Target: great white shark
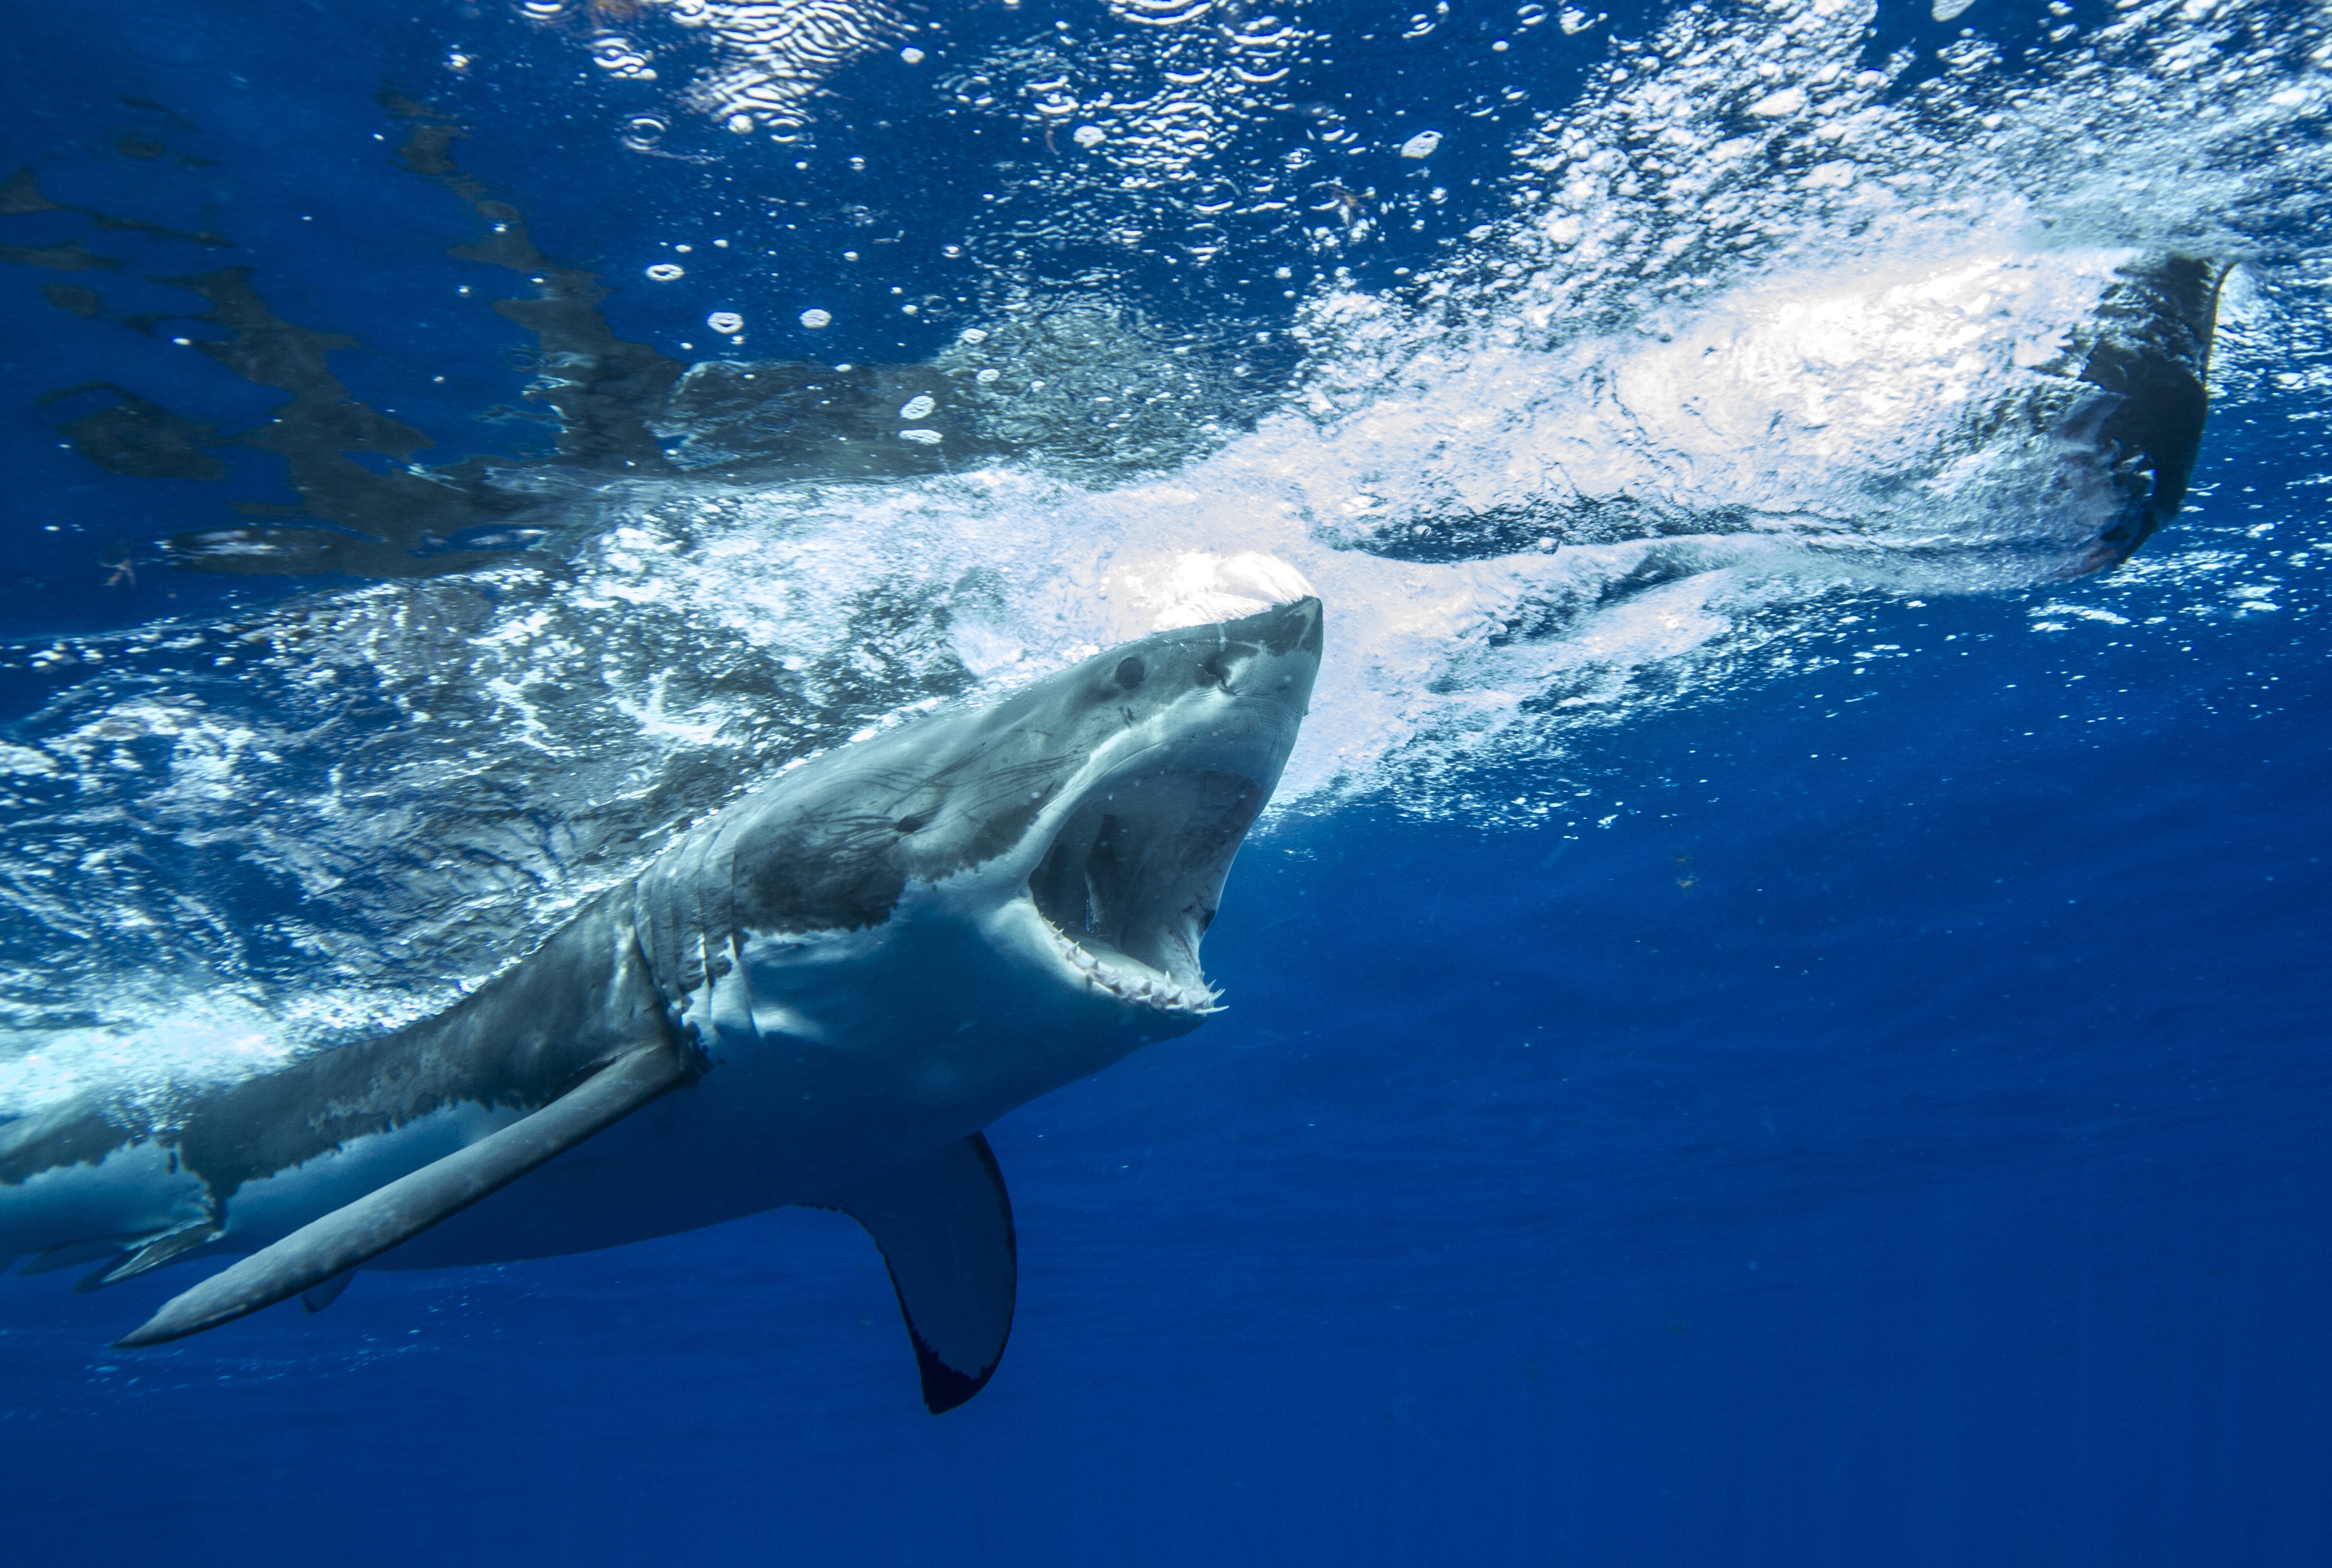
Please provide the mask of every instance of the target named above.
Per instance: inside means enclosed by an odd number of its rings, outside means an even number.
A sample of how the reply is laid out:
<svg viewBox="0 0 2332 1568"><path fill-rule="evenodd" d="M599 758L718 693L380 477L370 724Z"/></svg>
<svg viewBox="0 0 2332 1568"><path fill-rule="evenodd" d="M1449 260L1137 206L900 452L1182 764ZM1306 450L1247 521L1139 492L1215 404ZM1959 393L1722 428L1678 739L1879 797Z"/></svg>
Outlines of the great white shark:
<svg viewBox="0 0 2332 1568"><path fill-rule="evenodd" d="M100 1259L91 1287L215 1255L245 1255L171 1300L119 1344L148 1346L212 1328L297 1295L320 1311L359 1267L425 1267L528 1258L607 1247L798 1203L839 1209L862 1222L887 1261L932 1412L962 1404L993 1375L1011 1324L1017 1269L1009 1198L981 1130L1008 1110L1152 1043L1188 1033L1218 1007L1199 957L1235 854L1276 784L1306 711L1323 649L1323 607L1289 573L1259 614L1154 633L1034 684L989 708L935 716L842 748L791 770L682 835L635 877L592 900L542 945L437 1016L192 1095L160 1114L81 1101L0 1125L0 1259L37 1252L33 1269Z"/></svg>

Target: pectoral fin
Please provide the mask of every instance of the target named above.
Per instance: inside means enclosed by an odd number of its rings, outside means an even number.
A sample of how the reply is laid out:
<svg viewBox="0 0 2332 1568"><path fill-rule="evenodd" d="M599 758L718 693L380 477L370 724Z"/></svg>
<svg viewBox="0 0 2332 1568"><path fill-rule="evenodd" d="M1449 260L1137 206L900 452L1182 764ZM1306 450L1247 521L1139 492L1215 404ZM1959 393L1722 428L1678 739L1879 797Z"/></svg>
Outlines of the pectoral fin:
<svg viewBox="0 0 2332 1568"><path fill-rule="evenodd" d="M836 1194L822 1205L851 1215L870 1233L884 1257L916 1353L924 1401L934 1415L965 1403L985 1385L999 1363L1009 1332L1016 1293L1017 1264L1012 1216L1003 1178L984 1136L976 1134Z"/></svg>
<svg viewBox="0 0 2332 1568"><path fill-rule="evenodd" d="M122 1348L140 1348L201 1332L317 1287L489 1195L691 1077L690 1066L669 1043L660 1042L618 1058L558 1100L491 1135L330 1213L170 1300L152 1319L116 1343Z"/></svg>

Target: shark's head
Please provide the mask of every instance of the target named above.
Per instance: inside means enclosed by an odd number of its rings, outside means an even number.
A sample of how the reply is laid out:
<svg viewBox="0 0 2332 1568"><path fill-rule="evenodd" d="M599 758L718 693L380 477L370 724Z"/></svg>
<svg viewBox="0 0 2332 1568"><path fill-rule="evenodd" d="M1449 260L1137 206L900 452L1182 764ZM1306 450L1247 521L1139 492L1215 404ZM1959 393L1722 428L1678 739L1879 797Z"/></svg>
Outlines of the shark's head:
<svg viewBox="0 0 2332 1568"><path fill-rule="evenodd" d="M1235 854L1276 784L1306 711L1324 644L1321 603L1304 595L1234 619L1152 633L1034 684L992 707L914 722L818 759L734 808L704 844L728 873L674 865L667 881L712 875L734 901L728 924L750 1002L713 1003L707 1012L751 1006L755 1035L820 1036L836 1009L891 1011L904 1028L941 1028L951 1006L989 1019L1007 1010L1027 1029L1123 1025L1126 1037L1158 1038L1192 1028L1216 1005L1199 958ZM872 991L851 976L889 975ZM901 942L915 944L916 962L899 962Z"/></svg>
<svg viewBox="0 0 2332 1568"><path fill-rule="evenodd" d="M1067 718L1052 770L1056 786L1029 791L1037 811L995 872L1016 890L990 918L991 934L1047 961L1059 983L1146 1013L1198 1018L1215 1005L1199 962L1200 942L1215 915L1232 859L1276 783L1306 711L1323 645L1321 603L1312 597L1226 623L1159 633L1090 661L1048 684L1027 720L1043 728ZM1018 733L1023 721L1006 720L1006 731Z"/></svg>

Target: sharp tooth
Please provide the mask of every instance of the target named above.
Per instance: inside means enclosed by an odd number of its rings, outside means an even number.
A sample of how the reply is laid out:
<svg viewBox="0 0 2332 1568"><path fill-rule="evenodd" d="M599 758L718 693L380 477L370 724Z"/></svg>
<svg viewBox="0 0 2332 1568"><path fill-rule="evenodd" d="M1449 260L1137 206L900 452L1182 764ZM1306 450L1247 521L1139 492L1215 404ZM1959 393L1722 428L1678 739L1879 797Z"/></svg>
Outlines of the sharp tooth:
<svg viewBox="0 0 2332 1568"><path fill-rule="evenodd" d="M1066 955L1070 962L1080 970L1093 971L1097 966L1097 961L1082 948L1071 944L1066 951Z"/></svg>

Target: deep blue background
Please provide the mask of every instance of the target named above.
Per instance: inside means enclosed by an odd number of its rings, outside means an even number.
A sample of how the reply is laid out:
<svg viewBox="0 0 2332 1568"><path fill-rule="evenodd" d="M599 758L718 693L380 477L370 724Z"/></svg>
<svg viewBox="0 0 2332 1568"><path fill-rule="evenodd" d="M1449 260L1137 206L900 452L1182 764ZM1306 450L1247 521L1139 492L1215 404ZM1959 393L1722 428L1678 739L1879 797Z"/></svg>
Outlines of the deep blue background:
<svg viewBox="0 0 2332 1568"><path fill-rule="evenodd" d="M1234 1009L1200 1032L1023 1110L992 1132L1020 1216L1023 1305L1004 1372L960 1413L923 1416L874 1249L839 1218L790 1212L611 1254L460 1275L367 1277L323 1318L286 1312L133 1361L96 1348L174 1286L139 1280L90 1305L58 1276L11 1284L0 1455L44 1521L89 1520L191 1563L292 1560L325 1540L340 1561L661 1558L687 1550L810 1562L1557 1561L1649 1563L2305 1563L2332 1550L2332 1389L2322 1028L2327 713L2312 623L2263 615L2160 636L2030 633L2023 605L1980 601L1880 611L1879 634L1909 648L1841 703L1837 671L1776 684L1617 732L1579 767L1620 812L1611 828L1493 833L1364 811L1292 825L1251 845L1209 951Z"/></svg>
<svg viewBox="0 0 2332 1568"><path fill-rule="evenodd" d="M1736 689L1602 734L1562 765L1582 808L1529 832L1362 808L1287 823L1249 846L1208 951L1234 1009L1197 1034L1018 1112L991 1133L1018 1205L1023 1282L1014 1343L996 1382L959 1413L926 1417L874 1248L840 1218L794 1211L608 1254L460 1274L366 1276L325 1316L285 1311L135 1359L100 1348L182 1282L166 1276L76 1298L70 1272L10 1282L0 1304L0 1488L23 1561L102 1553L206 1563L738 1560L822 1563L1553 1562L1668 1565L2299 1564L2332 1561L2332 1278L2323 999L2331 828L2324 623L2301 588L2276 614L2190 616L2205 586L2073 591L2170 624L2035 634L2023 602L1861 603L1865 631L1909 656ZM347 379L462 453L502 434L465 421L513 387L483 307L432 337L467 219L441 192L382 173L373 88L434 58L441 35L382 27L339 52L312 46L344 12L217 5L134 12L74 5L12 19L46 68L10 125L60 197L232 232L246 250L183 263L265 263L279 312L379 346ZM100 597L95 541L216 521L212 497L113 481L54 451L31 396L105 377L210 411L244 389L35 303L6 345L14 636L133 622L232 597L223 586L161 572ZM2241 484L2259 483L2289 547L2323 534L2322 505L2277 425L2220 425L2201 476L2222 493L2185 528L2233 523ZM177 81L222 161L194 170L106 160L113 93L167 97ZM587 248L583 177L545 181L552 247ZM611 175L600 251L617 253L656 217ZM1540 767L1479 779L1486 800L1551 788ZM143 52L87 46L100 21Z"/></svg>

